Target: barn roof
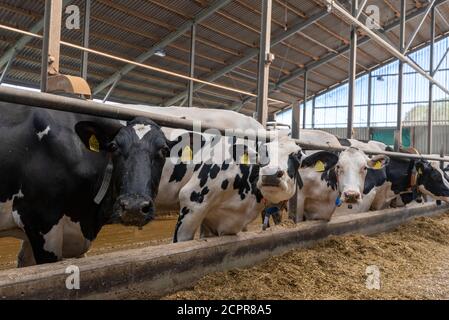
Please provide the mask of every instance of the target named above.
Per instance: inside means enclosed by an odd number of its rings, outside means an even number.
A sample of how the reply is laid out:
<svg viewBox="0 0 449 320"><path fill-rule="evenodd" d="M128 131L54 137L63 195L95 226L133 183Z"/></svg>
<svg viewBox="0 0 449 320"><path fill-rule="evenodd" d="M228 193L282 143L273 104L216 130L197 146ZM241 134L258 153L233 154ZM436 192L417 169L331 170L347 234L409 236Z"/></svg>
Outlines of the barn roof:
<svg viewBox="0 0 449 320"><path fill-rule="evenodd" d="M271 97L286 104L272 103L269 107L269 112L276 112L293 102L303 100L303 69L308 68L309 94L316 94L340 83L348 77L349 24L332 12L328 13L322 0L273 0L272 39L279 40L272 47L275 58L270 71ZM176 39L164 46L165 57L154 55L145 60L147 64L188 75L189 63L190 31L186 32L177 37L172 35L209 10L218 1L206 0L129 0L125 1L93 0L92 5L90 43L90 48L133 60L169 38ZM256 92L257 55L261 14L261 0L221 0L222 4L218 10L197 24L197 36L195 76L201 79L211 79L217 83L251 92ZM135 68L123 75L112 94L110 100L154 105L181 104L185 96L187 84L185 80L139 68ZM40 79L41 41L35 38L18 52L7 75L6 81L17 84L38 87ZM28 31L43 18L45 0L3 0L0 4L0 23ZM241 94L205 86L195 91L194 105L201 107L233 108L249 114L255 110L255 101ZM98 98L102 98L109 89L99 86L124 67L124 63L89 54L88 82ZM399 0L368 0L367 5L376 5L380 10L380 20L384 37L394 44L399 44ZM361 33L356 71L364 72L392 59L391 55ZM427 0L407 1L407 17L406 30L408 39L419 24L428 4ZM61 47L61 73L79 75L81 53L73 48ZM449 33L449 1L437 0L436 31L437 38ZM0 30L0 58L22 37L9 31ZM414 48L427 44L430 38L430 18L428 16L410 48ZM63 28L62 39L69 42L82 44L82 29L70 30ZM77 5L83 12L84 0L65 1ZM348 7L348 1L339 1Z"/></svg>

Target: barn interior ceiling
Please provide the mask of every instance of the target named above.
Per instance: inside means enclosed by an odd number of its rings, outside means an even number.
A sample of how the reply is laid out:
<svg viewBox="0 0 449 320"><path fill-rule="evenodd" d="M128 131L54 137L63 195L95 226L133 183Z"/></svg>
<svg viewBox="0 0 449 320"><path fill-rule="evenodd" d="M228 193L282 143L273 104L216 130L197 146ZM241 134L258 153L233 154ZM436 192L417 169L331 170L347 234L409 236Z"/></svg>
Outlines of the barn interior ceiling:
<svg viewBox="0 0 449 320"><path fill-rule="evenodd" d="M257 66L261 13L261 1L257 0L144 0L111 1L107 0L92 0L89 41L91 48L131 60L135 60L189 76L191 26L196 22L195 60L194 77L255 93L257 85ZM270 69L270 98L286 102L269 104L269 113L279 111L294 102L303 100L304 70L308 69L308 87L309 95L320 93L348 79L350 24L333 12L328 12L324 0L273 0L271 50L275 57ZM102 99L114 84L109 100L120 102L167 106L186 104L187 81L98 56L89 54L87 79L95 98ZM22 35L0 29L0 69L4 69L13 56L4 81L15 84L39 88L41 61L41 41L36 38L24 43ZM1 0L0 5L0 24L41 33L45 0L28 1L24 0ZM194 86L193 103L197 107L227 108L251 114L255 111L255 99L251 96L198 84ZM392 44L399 44L399 0L368 0L365 7L374 6L379 9L380 34ZM357 54L357 73L365 72L391 59L392 55L360 32ZM409 39L415 33L429 4L427 0L409 0L407 4L406 34ZM80 75L81 52L72 48L61 47L61 72L71 75ZM436 39L449 33L449 0L436 0L438 12L436 16ZM430 39L430 17L427 17L410 45L411 50L427 44ZM62 40L79 44L83 42L83 23L77 28L67 28L63 22ZM75 5L80 9L82 21L85 4L84 0L65 0L66 5ZM349 8L349 0L339 2Z"/></svg>

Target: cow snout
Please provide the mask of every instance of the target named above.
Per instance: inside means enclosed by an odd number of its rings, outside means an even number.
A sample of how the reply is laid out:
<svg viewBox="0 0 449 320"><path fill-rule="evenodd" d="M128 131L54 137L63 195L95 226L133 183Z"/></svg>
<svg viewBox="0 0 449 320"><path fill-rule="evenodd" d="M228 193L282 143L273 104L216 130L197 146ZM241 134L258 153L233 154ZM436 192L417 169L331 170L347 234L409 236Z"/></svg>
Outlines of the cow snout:
<svg viewBox="0 0 449 320"><path fill-rule="evenodd" d="M355 203L359 201L361 197L360 193L356 191L345 191L343 194L344 198L344 202L351 203Z"/></svg>
<svg viewBox="0 0 449 320"><path fill-rule="evenodd" d="M119 218L120 222L125 225L129 225L142 226L146 224L151 221L154 217L154 205L152 200L145 197L137 196L129 196L118 199L118 204L116 207L116 214Z"/></svg>
<svg viewBox="0 0 449 320"><path fill-rule="evenodd" d="M284 173L282 170L278 170L276 173L269 175L263 175L262 178L262 185L265 186L275 186L275 187L279 186L281 182L281 178L283 177Z"/></svg>

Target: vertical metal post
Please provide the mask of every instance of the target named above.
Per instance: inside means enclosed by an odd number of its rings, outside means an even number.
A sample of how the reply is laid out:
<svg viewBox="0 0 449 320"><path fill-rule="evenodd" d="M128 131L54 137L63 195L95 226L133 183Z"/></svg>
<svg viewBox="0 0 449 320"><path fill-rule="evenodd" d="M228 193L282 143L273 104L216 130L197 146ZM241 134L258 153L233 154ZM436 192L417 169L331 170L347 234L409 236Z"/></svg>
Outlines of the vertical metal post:
<svg viewBox="0 0 449 320"><path fill-rule="evenodd" d="M307 128L306 127L306 108L308 92L308 74L307 69L304 73L304 89L303 98L304 96L303 103L303 129Z"/></svg>
<svg viewBox="0 0 449 320"><path fill-rule="evenodd" d="M15 56L14 54L8 61L7 64L4 69L1 75L0 80L0 84L2 84L11 66Z"/></svg>
<svg viewBox="0 0 449 320"><path fill-rule="evenodd" d="M300 123L301 119L300 112L300 103L298 102L296 102L292 104L292 125L291 134L292 138L297 139L299 139L300 135L300 129L301 125Z"/></svg>
<svg viewBox="0 0 449 320"><path fill-rule="evenodd" d="M91 0L85 0L84 24L83 41L83 46L87 48L89 47L90 30L90 26L91 4ZM87 51L83 51L81 59L82 59L81 64L81 77L87 80L88 72L88 53Z"/></svg>
<svg viewBox="0 0 449 320"><path fill-rule="evenodd" d="M355 80L357 69L357 29L355 26L351 26L350 43L350 55L349 70L349 74L348 105L348 109L347 132L347 137L348 139L352 138L353 134L353 120L354 116L355 96ZM356 16L358 12L358 0L352 0L351 15Z"/></svg>
<svg viewBox="0 0 449 320"><path fill-rule="evenodd" d="M368 75L368 92L367 111L367 125L368 135L368 139L371 139L370 135L371 125L371 118L372 100L372 72L370 71Z"/></svg>
<svg viewBox="0 0 449 320"><path fill-rule="evenodd" d="M257 101L257 119L264 127L266 125L268 114L268 95L269 73L270 65L272 60L272 56L270 52L271 40L271 34L272 0L262 0L262 7L261 30L260 37L259 60L258 66Z"/></svg>
<svg viewBox="0 0 449 320"><path fill-rule="evenodd" d="M292 104L292 120L291 137L294 139L299 139L300 137L300 129L301 125L300 122L301 118L300 105L301 105L298 100L297 102ZM297 211L298 211L297 204L297 190L294 195L291 199L290 197L288 205L289 218L295 222L298 222L302 220L301 217L298 216Z"/></svg>
<svg viewBox="0 0 449 320"><path fill-rule="evenodd" d="M60 44L62 12L62 0L46 0L45 3L44 29L43 38L42 61L41 80L41 91L46 93L47 89L48 76L59 74Z"/></svg>
<svg viewBox="0 0 449 320"><path fill-rule="evenodd" d="M401 60L399 60L398 81L398 92L397 115L397 123L396 128L394 150L398 151L402 144L402 117L403 95L403 88L404 62ZM404 54L405 46L405 34L406 12L406 0L401 0L400 17L400 40L399 49L401 54Z"/></svg>
<svg viewBox="0 0 449 320"><path fill-rule="evenodd" d="M428 121L427 125L428 129L427 142L427 153L430 154L432 153L433 133L433 88L434 84L429 80L429 94L428 117ZM431 33L430 37L431 37L429 61L429 70L432 75L434 71L434 55L435 33L435 6L433 6L431 10L431 26L430 33Z"/></svg>
<svg viewBox="0 0 449 320"><path fill-rule="evenodd" d="M312 129L315 129L315 104L316 96L313 96L312 105Z"/></svg>
<svg viewBox="0 0 449 320"><path fill-rule="evenodd" d="M189 75L190 77L194 77L195 65L195 52L196 32L196 24L193 24L191 28L190 55ZM188 107L192 107L193 105L193 100L194 82L190 80L188 84Z"/></svg>

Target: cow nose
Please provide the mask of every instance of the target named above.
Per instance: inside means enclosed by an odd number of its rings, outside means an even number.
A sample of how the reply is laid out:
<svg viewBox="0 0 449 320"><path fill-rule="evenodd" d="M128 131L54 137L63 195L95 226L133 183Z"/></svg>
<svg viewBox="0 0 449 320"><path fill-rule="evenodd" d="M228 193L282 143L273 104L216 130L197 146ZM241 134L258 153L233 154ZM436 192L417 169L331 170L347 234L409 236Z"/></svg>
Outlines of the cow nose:
<svg viewBox="0 0 449 320"><path fill-rule="evenodd" d="M277 171L276 175L278 178L282 178L284 174L284 171L280 170L278 171Z"/></svg>
<svg viewBox="0 0 449 320"><path fill-rule="evenodd" d="M148 201L144 201L140 204L141 208L140 211L145 214L148 214L150 211L150 202Z"/></svg>
<svg viewBox="0 0 449 320"><path fill-rule="evenodd" d="M123 210L127 210L129 207L129 201L125 200L120 200L120 202L119 202L121 207Z"/></svg>
<svg viewBox="0 0 449 320"><path fill-rule="evenodd" d="M347 203L348 202L357 202L360 198L360 193L355 191L345 191L344 193L344 197Z"/></svg>

